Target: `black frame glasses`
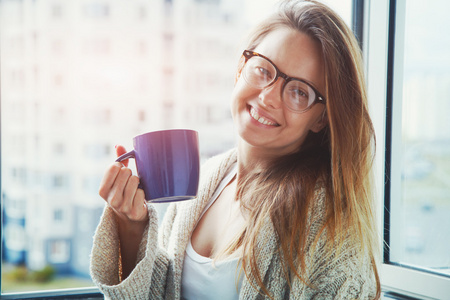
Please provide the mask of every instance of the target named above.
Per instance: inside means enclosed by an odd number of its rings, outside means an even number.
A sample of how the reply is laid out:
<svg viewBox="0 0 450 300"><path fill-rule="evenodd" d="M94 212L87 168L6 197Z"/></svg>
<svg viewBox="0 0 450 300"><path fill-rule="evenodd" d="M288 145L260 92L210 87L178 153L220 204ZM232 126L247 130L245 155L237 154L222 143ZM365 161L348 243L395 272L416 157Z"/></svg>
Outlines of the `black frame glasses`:
<svg viewBox="0 0 450 300"><path fill-rule="evenodd" d="M302 79L291 77L280 71L278 67L268 58L263 55L253 51L248 50L244 50L243 55L245 59L243 70L244 80L249 84L255 87L263 89L267 88L273 85L278 79L280 77L284 79L284 82L281 90L282 100L287 107L294 112L298 113L302 113L307 111L313 107L316 103L320 103L325 104L326 102L325 98L321 94L320 92L309 83ZM259 86L252 84L246 76L246 70L247 62L253 57L259 57L265 60L272 65L276 72L274 77L267 85L263 86ZM286 85L291 81L295 81L300 82L304 84L314 92L314 99L312 102L308 102L308 104L306 108L299 110L292 107L287 103L285 101L283 96Z"/></svg>

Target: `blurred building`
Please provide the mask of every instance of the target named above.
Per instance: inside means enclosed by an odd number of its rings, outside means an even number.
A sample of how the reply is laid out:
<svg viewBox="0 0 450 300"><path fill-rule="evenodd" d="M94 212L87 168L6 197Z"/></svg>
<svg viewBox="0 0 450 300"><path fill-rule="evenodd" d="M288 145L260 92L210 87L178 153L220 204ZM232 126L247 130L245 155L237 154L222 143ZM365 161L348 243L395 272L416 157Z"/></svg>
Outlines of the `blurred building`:
<svg viewBox="0 0 450 300"><path fill-rule="evenodd" d="M3 260L15 264L23 263L33 270L51 264L61 273L74 273L87 276L93 234L104 206L98 194L98 187L105 168L114 160L114 144L124 144L130 148L132 136L152 130L185 127L199 130L203 157L210 156L233 146L232 122L229 111L229 103L240 46L236 38L244 36L246 27L240 1L210 0L131 0L127 1L91 0L9 0L0 2L2 159L1 163L4 213L3 224Z"/></svg>

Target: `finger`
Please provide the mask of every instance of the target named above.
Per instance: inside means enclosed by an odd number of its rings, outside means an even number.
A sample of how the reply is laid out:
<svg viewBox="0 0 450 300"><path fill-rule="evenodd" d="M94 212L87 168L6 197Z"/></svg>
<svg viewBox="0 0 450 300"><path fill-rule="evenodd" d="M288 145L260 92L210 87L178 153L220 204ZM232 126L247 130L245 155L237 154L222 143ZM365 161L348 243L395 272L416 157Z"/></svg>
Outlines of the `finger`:
<svg viewBox="0 0 450 300"><path fill-rule="evenodd" d="M99 194L103 199L107 200L107 198L119 173L122 167L121 163L115 163L113 164L106 170L104 175L100 184L99 193Z"/></svg>
<svg viewBox="0 0 450 300"><path fill-rule="evenodd" d="M133 202L133 214L132 216L134 221L142 221L148 219L147 203L145 199L145 194L143 190L139 188L138 188L135 194L135 196Z"/></svg>
<svg viewBox="0 0 450 300"><path fill-rule="evenodd" d="M117 157L118 157L126 153L127 152L124 146L120 145L116 145L115 148L116 149L116 153ZM127 159L122 161L121 161L124 166L126 167L128 166L128 162L129 160Z"/></svg>
<svg viewBox="0 0 450 300"><path fill-rule="evenodd" d="M121 211L123 214L128 215L133 209L133 202L138 188L139 182L139 178L133 175L128 178L128 180L124 189L123 195L124 201Z"/></svg>
<svg viewBox="0 0 450 300"><path fill-rule="evenodd" d="M108 202L114 209L119 210L121 209L122 205L124 205L124 190L129 178L132 176L132 172L129 168L123 167L122 167L114 183L108 198Z"/></svg>

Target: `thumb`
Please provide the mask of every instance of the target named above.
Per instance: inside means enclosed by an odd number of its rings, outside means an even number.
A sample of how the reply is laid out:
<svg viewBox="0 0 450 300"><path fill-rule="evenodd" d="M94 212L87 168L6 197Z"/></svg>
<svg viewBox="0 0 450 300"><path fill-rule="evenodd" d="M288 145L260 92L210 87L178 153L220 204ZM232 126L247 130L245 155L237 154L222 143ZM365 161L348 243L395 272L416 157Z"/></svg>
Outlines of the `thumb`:
<svg viewBox="0 0 450 300"><path fill-rule="evenodd" d="M116 145L115 147L116 151L117 158L118 157L126 153L127 152L124 146L120 145ZM128 166L128 162L129 160L127 159L120 162L126 167Z"/></svg>

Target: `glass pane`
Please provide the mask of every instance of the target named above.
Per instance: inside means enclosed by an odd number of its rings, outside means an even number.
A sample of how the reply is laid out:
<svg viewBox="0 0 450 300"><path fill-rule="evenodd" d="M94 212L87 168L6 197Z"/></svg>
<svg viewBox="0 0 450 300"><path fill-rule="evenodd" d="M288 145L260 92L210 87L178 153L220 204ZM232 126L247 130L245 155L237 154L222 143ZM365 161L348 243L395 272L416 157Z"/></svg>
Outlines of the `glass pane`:
<svg viewBox="0 0 450 300"><path fill-rule="evenodd" d="M392 198L393 208L391 218L391 261L450 275L450 107L450 56L448 50L450 46L450 35L442 33L442 29L450 27L450 20L446 13L450 7L450 2L443 0L432 1L408 0L406 3L403 71L403 88L401 132L401 141L394 140L394 150L401 152L401 196ZM394 122L400 115L393 115Z"/></svg>
<svg viewBox="0 0 450 300"><path fill-rule="evenodd" d="M170 128L191 128L199 131L201 152L204 159L234 146L233 126L229 110L229 99L234 83L235 70L241 51L235 37L243 37L249 25L270 9L255 12L255 7L269 8L276 0L254 1L145 1L97 1L36 0L32 1L0 1L1 99L1 170L3 211L2 272L2 292L65 288L93 285L89 277L89 257L93 235L105 203L97 194L104 170L115 158L114 144L123 144L130 150L133 136L149 131ZM351 1L347 0L345 6L349 11ZM157 204L162 213L165 206Z"/></svg>

